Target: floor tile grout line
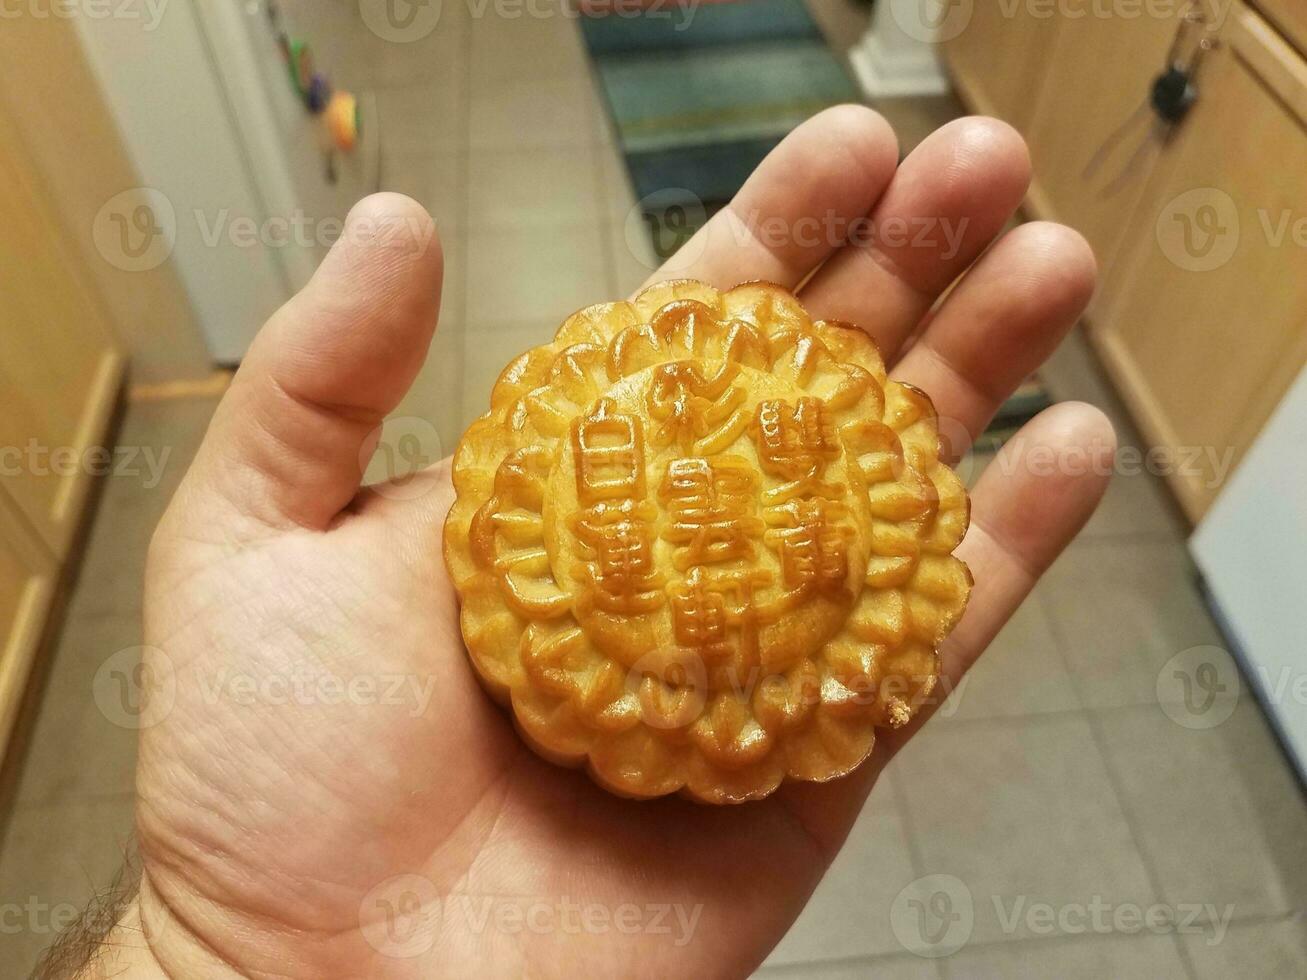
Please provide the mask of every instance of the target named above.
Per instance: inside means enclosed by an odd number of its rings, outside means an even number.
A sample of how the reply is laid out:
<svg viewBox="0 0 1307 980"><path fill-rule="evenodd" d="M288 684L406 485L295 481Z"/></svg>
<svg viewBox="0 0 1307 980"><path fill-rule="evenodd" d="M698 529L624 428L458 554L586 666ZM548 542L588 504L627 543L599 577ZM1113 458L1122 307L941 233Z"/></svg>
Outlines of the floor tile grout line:
<svg viewBox="0 0 1307 980"><path fill-rule="evenodd" d="M33 800L15 799L8 808L8 818L12 818L22 813L32 813L81 805L95 805L119 802L136 802L136 792L134 788L129 790L83 793L78 793L66 796L61 795L57 798Z"/></svg>
<svg viewBox="0 0 1307 980"><path fill-rule="evenodd" d="M958 953L980 950L990 950L1038 944L1056 945L1062 943L1146 940L1152 933L1145 932L1133 933L1111 930L1106 932L1089 932L1074 934L1029 935L967 943ZM810 966L854 966L907 958L915 955L908 951L898 952L873 953L825 958L813 958L771 965L771 969L779 971L791 971ZM1273 925L1294 920L1296 912L1262 913L1240 919L1231 919L1230 928L1249 928L1260 925ZM917 957L921 959L933 959L937 965L945 966L953 959L953 955L935 958ZM1179 935L1173 931L1166 934L1174 940Z"/></svg>
<svg viewBox="0 0 1307 980"><path fill-rule="evenodd" d="M1160 901L1164 899L1164 893L1160 886L1160 875L1143 844L1132 802L1125 792L1124 785L1109 755L1096 713L1098 709L1089 706L1086 692L1082 689L1079 672L1073 669L1066 646L1070 641L1044 595L1041 591L1036 597L1048 619L1055 643L1072 680L1072 685L1103 767L1150 885ZM1173 937L1173 943L1189 976L1195 977L1193 966L1179 941ZM1158 709L1156 704L1119 706L1121 707Z"/></svg>
<svg viewBox="0 0 1307 980"><path fill-rule="evenodd" d="M1116 765L1109 756L1099 719L1091 716L1088 720L1091 734L1106 772L1147 879L1159 902L1167 902L1169 892L1162 887L1162 876L1149 850L1144 844L1133 804L1126 792ZM1184 943L1179 940L1178 934L1173 931L1169 936L1188 977L1195 980L1197 975L1194 964Z"/></svg>
<svg viewBox="0 0 1307 980"><path fill-rule="evenodd" d="M1033 599L1045 617L1059 656L1071 682L1072 691L1082 711L1090 709L1086 695L1081 686L1080 679L1080 672L1074 668L1069 655L1068 647L1070 639L1066 636L1058 617L1047 596L1047 590L1040 590L1037 583L1029 599Z"/></svg>
<svg viewBox="0 0 1307 980"><path fill-rule="evenodd" d="M892 761L881 773L880 779L886 779L893 797L893 801L900 824L902 835L907 847L909 863L915 880L926 874L924 853L918 841L907 797L897 775L897 768ZM946 973L942 965L936 959L932 964L935 973L939 980L947 980Z"/></svg>
<svg viewBox="0 0 1307 980"><path fill-rule="evenodd" d="M1003 939L991 939L974 943L969 942L963 947L965 951L1007 948L1028 944L1039 944L1046 943L1052 945L1082 941L1092 942L1119 939L1128 941L1137 939L1142 940L1153 934L1145 931L1130 933L1112 930L1104 933L1093 932L1014 936ZM945 962L953 957L941 957ZM1172 932L1167 934L1174 938L1176 934Z"/></svg>

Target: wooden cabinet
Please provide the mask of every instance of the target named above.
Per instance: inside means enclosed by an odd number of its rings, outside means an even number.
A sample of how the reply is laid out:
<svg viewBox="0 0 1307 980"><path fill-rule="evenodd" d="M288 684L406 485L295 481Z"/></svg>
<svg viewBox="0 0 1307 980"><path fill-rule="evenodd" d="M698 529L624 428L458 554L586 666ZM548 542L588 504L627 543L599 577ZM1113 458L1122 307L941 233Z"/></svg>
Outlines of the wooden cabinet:
<svg viewBox="0 0 1307 980"><path fill-rule="evenodd" d="M0 448L4 488L53 554L60 557L67 551L80 511L80 505L97 465L87 454L97 440L117 394L123 362L104 320L56 231L58 224L52 209L45 205L31 167L19 158L19 147L10 143L7 150L0 148L0 352ZM0 108L0 126L6 122Z"/></svg>
<svg viewBox="0 0 1307 980"><path fill-rule="evenodd" d="M1157 121L1148 104L1151 82L1165 60L1180 21L1176 18L1144 17L1127 20L1090 16L1060 21L1046 70L1036 86L1043 93L1042 108L1025 129L1035 174L1031 191L1036 207L1084 233L1102 264L1109 261L1120 241L1127 217L1138 203L1151 166L1161 150Z"/></svg>
<svg viewBox="0 0 1307 980"><path fill-rule="evenodd" d="M1307 202L1302 193L1307 164L1307 68L1257 16L1242 10L1231 20L1204 66L1203 95L1155 172L1142 207L1129 227L1130 249L1115 266L1094 331L1100 349L1148 436L1159 444L1204 451L1194 462L1199 472L1174 484L1186 512L1199 516L1213 497L1221 464L1237 463L1307 359Z"/></svg>
<svg viewBox="0 0 1307 980"><path fill-rule="evenodd" d="M945 42L949 68L955 83L977 112L1003 118L1025 134L1043 92L1041 80L1049 68L1054 44L1063 21L1026 3L1009 3L986 1L972 5L971 16L964 29ZM994 71L996 65L1003 65L1003 71Z"/></svg>
<svg viewBox="0 0 1307 980"><path fill-rule="evenodd" d="M1207 0L1201 25L1186 32L1186 56L1203 37L1211 44L1195 72L1198 100L1178 125L1164 126L1148 106L1151 82L1166 64L1181 18L1061 15L1052 54L1031 82L1028 53L988 61L984 76L962 54L963 95L980 111L988 99L971 97L971 89L1005 93L1016 83L1042 91L1034 111L1021 122L1031 147L1036 176L1027 210L1077 227L1093 244L1103 270L1102 284L1089 316L1090 336L1147 439L1170 452L1169 480L1186 514L1197 522L1307 360L1307 203L1301 192L1307 168L1307 64L1289 38L1242 1L1216 6ZM1299 0L1261 0L1262 4L1307 24ZM958 50L953 41L944 48L951 70Z"/></svg>
<svg viewBox="0 0 1307 980"><path fill-rule="evenodd" d="M46 615L75 535L92 481L106 469L107 453L100 449L121 385L124 363L86 269L70 246L40 175L19 139L0 139L0 753L7 741L44 628ZM16 130L0 98L0 131L12 135Z"/></svg>

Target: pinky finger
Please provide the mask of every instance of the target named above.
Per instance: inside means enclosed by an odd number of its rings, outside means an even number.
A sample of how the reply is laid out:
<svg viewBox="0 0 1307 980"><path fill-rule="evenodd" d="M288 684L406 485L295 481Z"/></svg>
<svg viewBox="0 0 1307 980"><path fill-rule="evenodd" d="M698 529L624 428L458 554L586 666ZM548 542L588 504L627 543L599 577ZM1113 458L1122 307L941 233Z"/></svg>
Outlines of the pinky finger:
<svg viewBox="0 0 1307 980"><path fill-rule="evenodd" d="M1055 405L1032 420L1007 442L986 469L972 493L972 525L956 554L970 566L975 583L965 615L940 649L942 687L950 691L982 653L1032 589L1039 578L1067 546L1091 516L1109 484L1117 441L1110 421L1099 409L1084 403L1068 402Z"/></svg>

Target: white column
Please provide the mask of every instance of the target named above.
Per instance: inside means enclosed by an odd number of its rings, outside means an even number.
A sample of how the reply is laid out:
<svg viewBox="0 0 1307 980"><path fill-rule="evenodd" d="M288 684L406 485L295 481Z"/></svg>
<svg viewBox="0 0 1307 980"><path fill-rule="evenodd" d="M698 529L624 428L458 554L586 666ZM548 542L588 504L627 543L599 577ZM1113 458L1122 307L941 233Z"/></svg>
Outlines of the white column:
<svg viewBox="0 0 1307 980"><path fill-rule="evenodd" d="M949 89L949 84L935 52L935 44L941 36L954 36L970 20L973 0L876 0L870 29L849 52L851 65L866 95L872 98L945 94Z"/></svg>

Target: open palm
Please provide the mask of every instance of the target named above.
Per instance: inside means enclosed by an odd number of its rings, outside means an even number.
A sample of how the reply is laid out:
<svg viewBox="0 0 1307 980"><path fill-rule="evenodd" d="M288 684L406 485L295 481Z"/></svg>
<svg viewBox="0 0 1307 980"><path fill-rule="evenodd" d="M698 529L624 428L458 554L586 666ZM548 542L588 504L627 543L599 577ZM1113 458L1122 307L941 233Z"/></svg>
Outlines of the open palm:
<svg viewBox="0 0 1307 980"><path fill-rule="evenodd" d="M244 362L151 546L145 617L149 676L155 679L138 769L138 820L144 875L137 907L154 959L170 975L330 976L555 975L741 976L757 965L792 923L844 839L880 770L920 722L881 741L872 759L851 777L824 785L786 785L766 802L714 809L678 799L627 802L533 756L478 685L462 651L455 595L440 560L442 525L453 495L445 462L396 487L359 488L380 422L404 394L422 363L438 316L442 258L429 218L411 200L384 194L360 203L311 285L271 319ZM1076 234L1057 225L1025 224L992 243L1024 195L1030 166L1019 136L994 120L964 119L935 133L900 165L893 134L873 111L846 106L823 113L794 132L659 277L692 276L722 287L762 278L796 289L814 317L852 321L871 331L896 376L930 392L942 416L948 452L956 459L1010 391L1051 351L1089 299L1094 259ZM974 489L972 527L960 550L977 580L968 612L941 652L947 681L957 682L1094 508L1114 445L1107 420L1087 405L1060 405L1029 424ZM935 301L974 262L945 303Z"/></svg>

